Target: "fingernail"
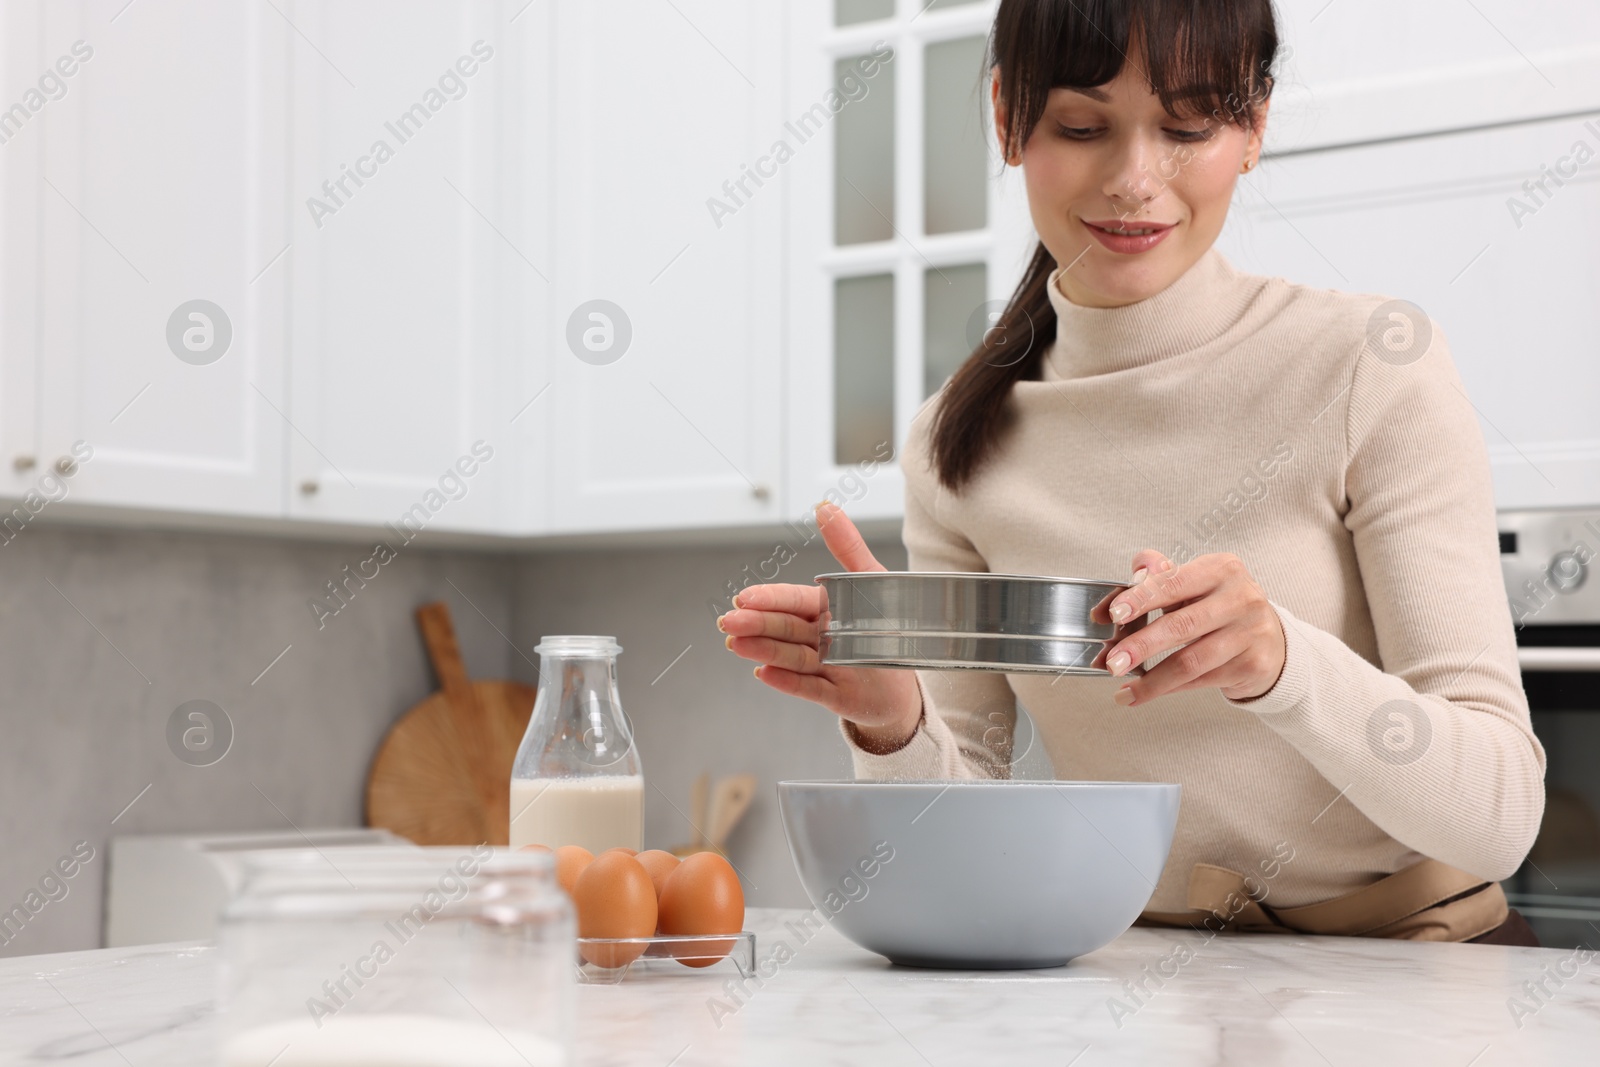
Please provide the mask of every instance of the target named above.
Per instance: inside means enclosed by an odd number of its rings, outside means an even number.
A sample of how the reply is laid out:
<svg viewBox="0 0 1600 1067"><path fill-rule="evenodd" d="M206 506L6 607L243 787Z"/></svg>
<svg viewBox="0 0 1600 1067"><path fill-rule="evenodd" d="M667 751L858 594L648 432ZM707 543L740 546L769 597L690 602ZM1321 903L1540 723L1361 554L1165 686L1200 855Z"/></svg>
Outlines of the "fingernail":
<svg viewBox="0 0 1600 1067"><path fill-rule="evenodd" d="M724 622L727 613L723 614L718 616L716 620L716 624L718 629L726 633Z"/></svg>
<svg viewBox="0 0 1600 1067"><path fill-rule="evenodd" d="M1114 675L1120 675L1129 667L1131 660L1127 653L1119 650L1108 658L1107 665Z"/></svg>
<svg viewBox="0 0 1600 1067"><path fill-rule="evenodd" d="M1174 565L1170 559L1163 559L1158 569L1163 572L1172 569Z"/></svg>
<svg viewBox="0 0 1600 1067"><path fill-rule="evenodd" d="M1125 621L1131 614L1131 609L1127 603L1123 602L1118 602L1113 605L1110 611L1110 615L1113 621L1119 623Z"/></svg>
<svg viewBox="0 0 1600 1067"><path fill-rule="evenodd" d="M753 674L759 681L760 677L759 672L761 668L760 664L753 669Z"/></svg>
<svg viewBox="0 0 1600 1067"><path fill-rule="evenodd" d="M1147 568L1141 567L1132 574L1132 581L1135 583L1142 581L1148 572Z"/></svg>
<svg viewBox="0 0 1600 1067"><path fill-rule="evenodd" d="M742 600L743 593L741 592L734 595L732 599L732 604L737 608L741 608L746 606Z"/></svg>
<svg viewBox="0 0 1600 1067"><path fill-rule="evenodd" d="M732 642L734 638L731 635L725 638L725 647L730 650L732 649Z"/></svg>
<svg viewBox="0 0 1600 1067"><path fill-rule="evenodd" d="M1121 706L1128 706L1132 704L1134 699L1131 687L1123 686L1116 690L1113 695L1113 702Z"/></svg>

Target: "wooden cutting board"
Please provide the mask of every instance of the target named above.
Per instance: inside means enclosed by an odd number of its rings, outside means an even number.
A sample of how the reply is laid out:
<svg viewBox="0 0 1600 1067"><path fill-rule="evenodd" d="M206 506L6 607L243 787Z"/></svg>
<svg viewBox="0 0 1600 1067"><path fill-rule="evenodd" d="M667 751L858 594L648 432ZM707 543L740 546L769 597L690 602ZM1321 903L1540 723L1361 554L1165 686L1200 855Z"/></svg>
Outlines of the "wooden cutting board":
<svg viewBox="0 0 1600 1067"><path fill-rule="evenodd" d="M527 726L537 694L533 687L514 681L470 681L460 654L447 605L437 601L417 608L416 617L440 690L410 709L393 727L378 750L367 778L366 819L369 826L385 828L421 845L509 844L509 785L514 757Z"/></svg>

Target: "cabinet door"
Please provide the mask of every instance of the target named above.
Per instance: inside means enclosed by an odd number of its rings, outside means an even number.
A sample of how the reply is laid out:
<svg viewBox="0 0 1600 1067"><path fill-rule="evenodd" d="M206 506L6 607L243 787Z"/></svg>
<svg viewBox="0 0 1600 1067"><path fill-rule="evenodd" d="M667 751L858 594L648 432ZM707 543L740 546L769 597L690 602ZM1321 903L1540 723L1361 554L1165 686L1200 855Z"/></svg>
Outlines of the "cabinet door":
<svg viewBox="0 0 1600 1067"><path fill-rule="evenodd" d="M271 399L291 422L289 511L293 517L338 522L387 523L478 531L505 530L518 519L519 425L546 416L545 400L523 410L542 379L522 332L523 315L538 313L549 268L537 167L547 156L518 122L546 62L542 11L486 3L361 2L300 5L294 17L305 38L295 48L295 161L291 189L295 317L291 387Z"/></svg>
<svg viewBox="0 0 1600 1067"><path fill-rule="evenodd" d="M1600 498L1600 440L1593 411L1600 389L1600 249L1593 237L1600 225L1600 122L1600 114L1269 159L1242 183L1219 246L1243 269L1286 277L1295 283L1382 294L1416 303L1444 330L1491 453L1499 507L1587 505Z"/></svg>
<svg viewBox="0 0 1600 1067"><path fill-rule="evenodd" d="M82 5L39 4L39 45L28 80L44 88L46 100L7 143L7 222L18 222L17 201L36 205L38 231L36 348L41 469L68 458L79 440L93 450L70 484L73 501L245 515L281 515L284 421L262 398L282 396L286 272L279 254L285 245L288 26L269 6L174 0L126 9L111 26ZM20 3L7 12L24 18Z"/></svg>
<svg viewBox="0 0 1600 1067"><path fill-rule="evenodd" d="M43 141L37 129L29 130L0 118L0 137L3 141L4 166L0 166L0 496L18 498L34 487L40 475L36 411L36 386L38 309L39 193L48 192L39 180ZM43 52L42 13L34 5L0 4L0 86L30 85L54 59Z"/></svg>
<svg viewBox="0 0 1600 1067"><path fill-rule="evenodd" d="M1268 152L1365 143L1445 130L1462 130L1600 108L1600 5L1560 0L1326 0L1291 0L1277 4L1282 49L1267 134Z"/></svg>
<svg viewBox="0 0 1600 1067"><path fill-rule="evenodd" d="M557 44L553 54L553 215L558 253L550 273L551 317L543 337L552 362L548 396L551 527L564 531L654 529L754 523L778 518L781 432L780 362L787 335L780 309L783 273L781 207L792 176L766 155L784 128L780 3L739 0L611 0L605 4L564 0L553 4Z"/></svg>
<svg viewBox="0 0 1600 1067"><path fill-rule="evenodd" d="M945 3L924 15L922 3L796 4L790 11L790 113L814 119L790 164L790 337L793 355L788 375L790 508L800 515L822 497L837 501L856 519L896 519L902 514L904 485L895 457L918 408L969 356L1015 286L1036 243L1019 172L998 162L984 68L985 44L996 6L991 3Z"/></svg>

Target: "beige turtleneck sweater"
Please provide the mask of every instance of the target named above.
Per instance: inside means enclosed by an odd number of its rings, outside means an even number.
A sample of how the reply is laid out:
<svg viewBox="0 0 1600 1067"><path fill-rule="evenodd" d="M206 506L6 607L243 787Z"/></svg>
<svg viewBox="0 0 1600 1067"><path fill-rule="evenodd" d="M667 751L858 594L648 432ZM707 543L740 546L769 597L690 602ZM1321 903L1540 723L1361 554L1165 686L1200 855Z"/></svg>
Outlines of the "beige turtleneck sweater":
<svg viewBox="0 0 1600 1067"><path fill-rule="evenodd" d="M908 745L885 756L865 752L842 723L859 778L1004 777L1013 698L1028 710L1058 779L1165 781L1184 787L1175 843L1148 909L1183 912L1191 868L1203 861L1258 875L1286 842L1294 856L1271 880L1271 903L1288 907L1338 896L1428 856L1490 880L1510 876L1532 843L1542 817L1544 752L1532 733L1501 572L1488 458L1476 418L1437 325L1421 358L1381 358L1365 343L1369 318L1385 298L1320 290L1239 272L1214 249L1165 291L1128 307L1098 310L1069 303L1051 273L1049 295L1060 322L1040 380L1017 383L1010 402L1015 419L998 449L959 495L945 490L929 467L932 397L916 415L900 458L907 486L903 532L911 569L1105 577L1127 576L1136 550L1155 547L1178 563L1214 551L1237 554L1271 600L1286 633L1286 663L1273 689L1253 700L1231 701L1215 689L1180 691L1128 709L1110 699L1122 678L919 670L925 717Z"/></svg>

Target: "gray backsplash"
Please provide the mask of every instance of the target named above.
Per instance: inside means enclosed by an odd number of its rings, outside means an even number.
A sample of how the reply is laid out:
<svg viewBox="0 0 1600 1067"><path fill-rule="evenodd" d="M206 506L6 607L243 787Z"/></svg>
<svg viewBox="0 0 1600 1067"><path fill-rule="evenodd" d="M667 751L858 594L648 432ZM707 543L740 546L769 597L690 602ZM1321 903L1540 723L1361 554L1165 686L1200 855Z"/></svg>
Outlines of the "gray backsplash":
<svg viewBox="0 0 1600 1067"><path fill-rule="evenodd" d="M782 777L849 777L849 762L831 714L768 689L723 644L707 601L724 594L724 584L771 555L771 541L741 547L634 549L513 555L407 546L320 629L307 601L369 552L363 546L229 535L34 525L0 548L0 657L6 680L0 719L0 910L10 910L80 840L95 848L94 859L6 945L0 957L97 946L109 838L115 834L359 826L364 780L373 752L393 720L435 688L411 614L416 605L437 598L450 603L470 671L475 677L536 679L534 646L543 633L606 633L618 636L620 693L640 740L647 778L646 845L664 848L688 839L688 785L697 773L755 772L761 782L755 802L728 845L753 905L803 904L779 825L773 784ZM196 699L216 702L230 717L236 735L226 757L208 768L184 764L167 748L166 725L177 705ZM835 565L817 542L784 567L779 580L805 581ZM893 541L873 543L887 567L904 567L904 551Z"/></svg>

